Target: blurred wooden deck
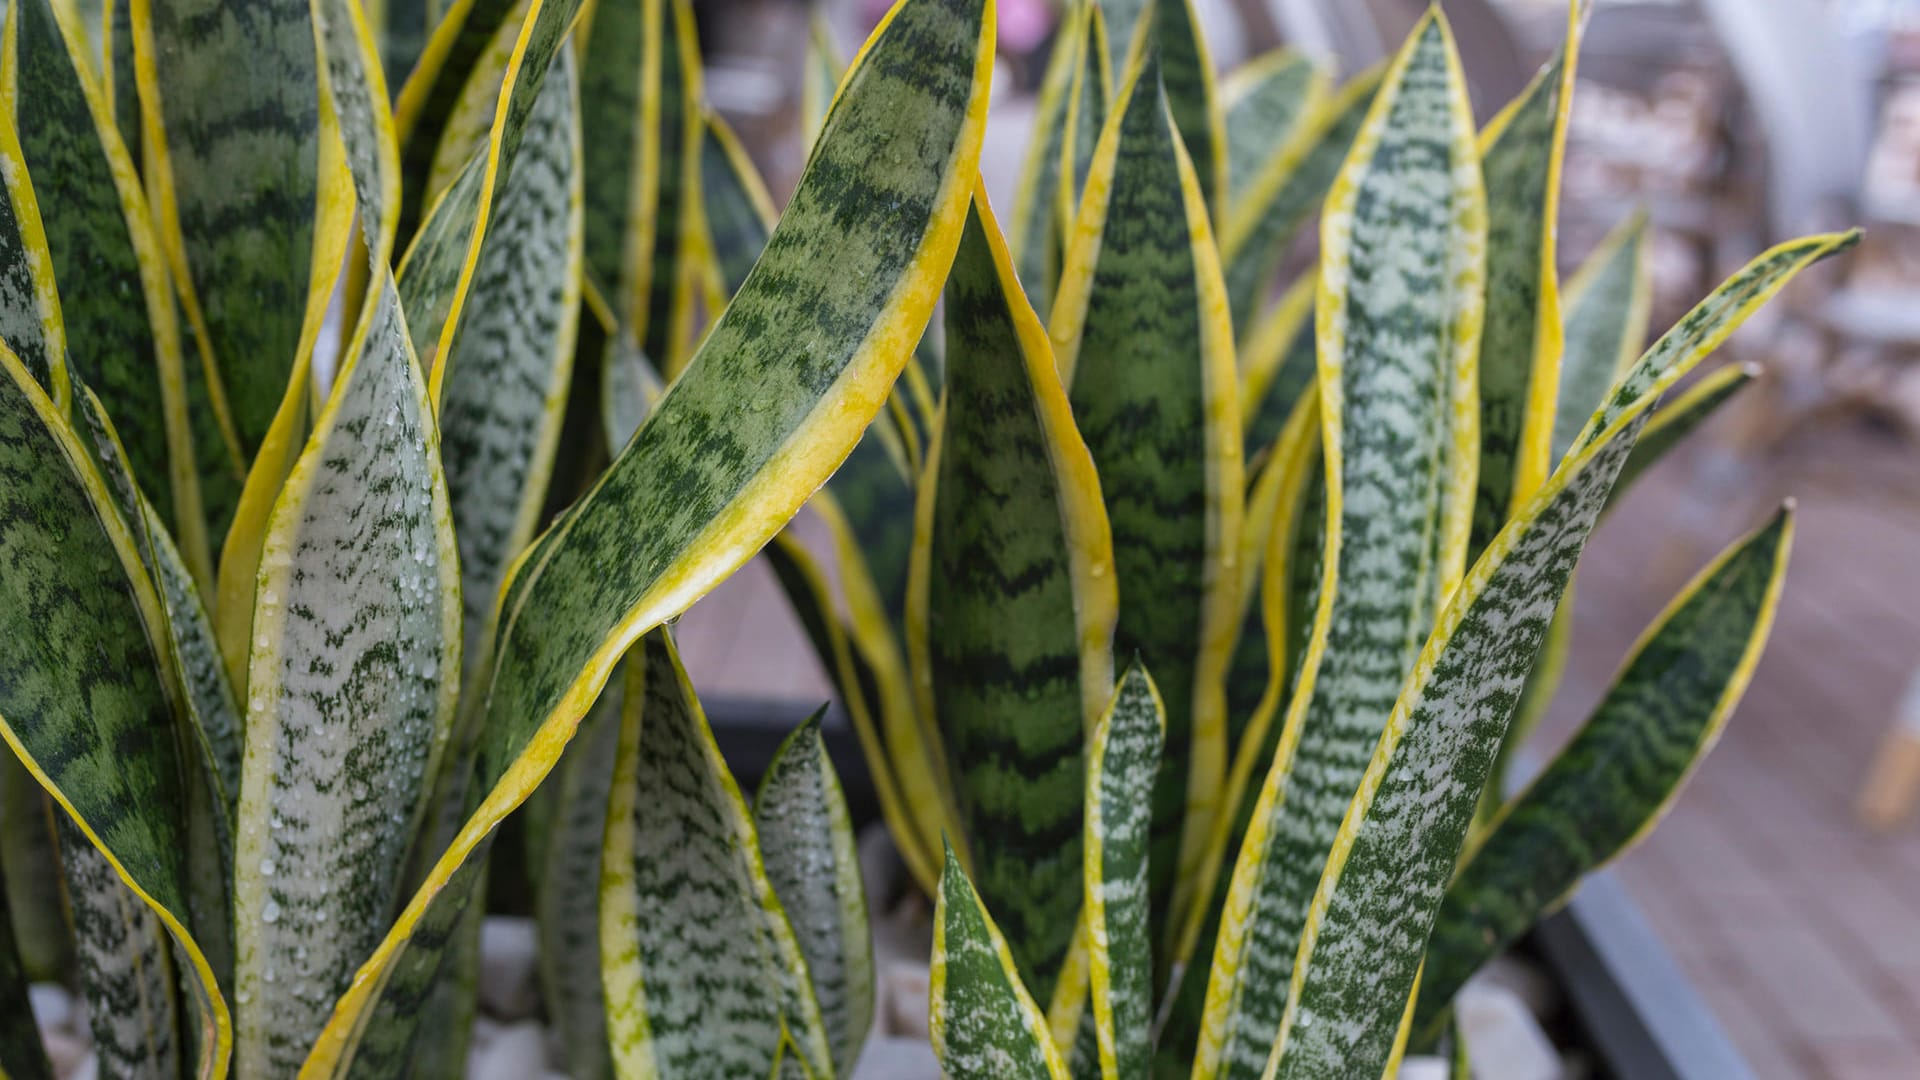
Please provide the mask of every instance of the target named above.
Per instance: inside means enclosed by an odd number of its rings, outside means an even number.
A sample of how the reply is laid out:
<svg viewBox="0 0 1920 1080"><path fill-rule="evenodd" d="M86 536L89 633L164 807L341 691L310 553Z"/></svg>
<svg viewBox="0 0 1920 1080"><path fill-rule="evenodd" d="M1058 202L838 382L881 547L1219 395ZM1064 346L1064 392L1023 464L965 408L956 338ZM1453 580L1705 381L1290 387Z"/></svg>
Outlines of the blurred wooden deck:
<svg viewBox="0 0 1920 1080"><path fill-rule="evenodd" d="M1541 734L1543 746L1565 735L1601 693L1634 639L1681 583L1721 546L1758 524L1780 495L1799 497L1799 530L1786 593L1770 647L1722 742L1659 830L1617 870L1683 969L1761 1077L1890 1080L1920 1077L1920 819L1882 836L1855 823L1851 807L1907 679L1920 662L1920 447L1856 432L1823 435L1817 448L1789 453L1795 464L1733 479L1743 498L1705 505L1688 495L1689 485L1713 474L1712 428L1678 458L1646 477L1597 535L1580 573L1577 646L1560 703ZM687 664L702 694L817 703L831 694L769 572L756 562L688 614L678 629Z"/></svg>

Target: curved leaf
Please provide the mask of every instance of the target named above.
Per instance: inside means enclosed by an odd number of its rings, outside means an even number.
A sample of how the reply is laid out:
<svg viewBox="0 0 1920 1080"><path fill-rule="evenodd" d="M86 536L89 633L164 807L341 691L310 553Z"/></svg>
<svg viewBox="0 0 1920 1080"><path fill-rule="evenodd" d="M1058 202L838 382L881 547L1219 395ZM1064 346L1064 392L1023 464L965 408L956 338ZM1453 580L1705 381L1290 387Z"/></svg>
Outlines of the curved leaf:
<svg viewBox="0 0 1920 1080"><path fill-rule="evenodd" d="M1321 206L1369 112L1385 71L1384 66L1359 74L1297 125L1291 138L1257 172L1221 222L1219 244L1238 341L1246 341L1273 280L1304 221Z"/></svg>
<svg viewBox="0 0 1920 1080"><path fill-rule="evenodd" d="M1202 197L1211 218L1222 214L1226 197L1228 160L1226 123L1216 93L1214 69L1193 0L1154 0L1151 48L1155 51L1166 102L1191 162Z"/></svg>
<svg viewBox="0 0 1920 1080"><path fill-rule="evenodd" d="M300 357L311 349L340 259L329 238L317 235L321 131L317 49L309 0L131 0L130 10L150 188L159 234L210 379L208 391L237 462L246 463L265 439Z"/></svg>
<svg viewBox="0 0 1920 1080"><path fill-rule="evenodd" d="M1103 26L1098 3L1083 0L1069 9L1058 30L1039 94L1013 206L1012 227L1007 239L1031 304L1042 319L1046 318L1061 269L1064 243L1083 170L1069 179L1067 171L1079 159L1079 143L1091 147L1103 117L1086 117L1085 112L1103 107L1107 77L1099 65L1106 59L1098 38Z"/></svg>
<svg viewBox="0 0 1920 1080"><path fill-rule="evenodd" d="M1317 275L1307 274L1292 285L1273 311L1250 332L1240 354L1241 394L1245 454L1250 464L1259 462L1263 455L1271 451L1289 417L1316 380L1314 309L1318 292Z"/></svg>
<svg viewBox="0 0 1920 1080"><path fill-rule="evenodd" d="M115 873L113 866L64 818L58 825L68 915L76 945L81 996L86 1003L89 1031L102 1073L113 1076L162 1078L181 1075L181 1061L192 1054L180 1045L177 988L168 952L169 940L164 926Z"/></svg>
<svg viewBox="0 0 1920 1080"><path fill-rule="evenodd" d="M879 29L832 112L805 175L761 260L688 367L601 480L510 571L490 670L471 814L348 991L304 1070L326 1076L347 1065L352 1034L381 995L408 998L415 978L431 975L434 946L455 922L478 876L470 857L547 772L628 645L711 589L771 538L848 450L880 404L925 322L955 247L983 128L992 20L987 0L906 0Z"/></svg>
<svg viewBox="0 0 1920 1080"><path fill-rule="evenodd" d="M933 1047L945 1074L955 1080L1066 1080L1068 1075L1039 1009L1022 984L1005 941L968 880L952 848L948 846L933 919L934 939L930 978L930 1024Z"/></svg>
<svg viewBox="0 0 1920 1080"><path fill-rule="evenodd" d="M1144 47L1144 42L1152 35L1152 24L1145 21L1143 17L1149 14L1154 0L1097 0L1106 25L1108 56L1107 71L1110 89L1118 89L1130 76L1131 61Z"/></svg>
<svg viewBox="0 0 1920 1080"><path fill-rule="evenodd" d="M874 966L862 876L845 799L819 730L824 707L784 740L762 777L751 812L767 877L792 927L821 1014L835 1075L850 1075L872 1023L874 1007Z"/></svg>
<svg viewBox="0 0 1920 1080"><path fill-rule="evenodd" d="M86 452L23 364L7 349L0 348L0 469L7 477L0 508L0 620L9 643L7 677L0 680L0 734L112 870L159 919L186 962L196 1045L203 1048L195 1074L216 1079L225 1074L230 1021L210 966L188 929L190 888L175 718L174 683L152 643L163 635L161 602L142 571L138 546Z"/></svg>
<svg viewBox="0 0 1920 1080"><path fill-rule="evenodd" d="M845 65L834 39L833 31L822 10L816 8L809 20L809 30L803 62L801 107L800 112L802 145L810 149L817 139L845 70Z"/></svg>
<svg viewBox="0 0 1920 1080"><path fill-rule="evenodd" d="M997 910L1022 979L1035 993L1048 996L1079 917L1083 778L1081 751L1112 687L1111 644L1116 607L1111 540L1093 462L1076 429L1044 330L1024 296L985 194L977 190L944 295L949 381L926 480L920 488L908 624L919 710L933 720L952 755L958 810L984 903Z"/></svg>
<svg viewBox="0 0 1920 1080"><path fill-rule="evenodd" d="M184 378L174 301L135 169L115 129L110 107L91 68L84 29L53 0L24 0L9 6L4 60L0 60L0 79L11 94L19 137L29 171L56 185L59 196L41 207L55 278L63 293L62 312L76 374L100 396L115 420L135 480L163 517L180 529L196 578L211 584L212 560L186 413Z"/></svg>
<svg viewBox="0 0 1920 1080"><path fill-rule="evenodd" d="M1167 741L1155 794L1153 909L1173 913L1182 905L1173 888L1200 855L1226 765L1223 682L1238 612L1233 551L1240 527L1244 487L1231 328L1204 202L1160 88L1157 65L1150 56L1118 96L1088 182L1050 332L1076 419L1097 467L1111 522L1120 610L1115 632L1115 651L1137 655L1154 674L1167 704Z"/></svg>
<svg viewBox="0 0 1920 1080"><path fill-rule="evenodd" d="M1649 468L1729 400L1759 376L1759 368L1739 363L1722 368L1704 376L1670 401L1663 403L1653 415L1622 469L1609 505Z"/></svg>
<svg viewBox="0 0 1920 1080"><path fill-rule="evenodd" d="M1464 568L1476 436L1473 395L1483 279L1486 213L1465 86L1449 29L1436 9L1423 19L1395 59L1323 212L1317 335L1326 507L1322 577L1296 684L1247 834L1234 866L1206 998L1195 1077L1258 1075L1281 1022L1288 968L1326 853L1416 651Z"/></svg>
<svg viewBox="0 0 1920 1080"><path fill-rule="evenodd" d="M0 1072L13 1080L52 1080L54 1073L46 1055L30 1006L27 977L17 948L6 882L0 877ZM8 822L8 827L17 827L17 823Z"/></svg>
<svg viewBox="0 0 1920 1080"><path fill-rule="evenodd" d="M615 1074L625 1077L768 1076L779 1054L783 1035L793 1033L808 1074L832 1076L828 1045L802 953L762 861L747 807L716 746L668 634L662 628L644 638L630 658L600 880L601 969Z"/></svg>
<svg viewBox="0 0 1920 1080"><path fill-rule="evenodd" d="M400 241L413 237L428 209L429 177L443 135L473 73L507 20L521 9L522 0L455 0L439 5L444 9L393 103L397 143L401 149L400 166L402 203L397 209L396 236Z"/></svg>
<svg viewBox="0 0 1920 1080"><path fill-rule="evenodd" d="M69 982L75 967L74 948L62 908L62 876L55 844L53 814L59 812L12 750L0 755L0 864L5 874L4 897L7 905L9 926L27 980Z"/></svg>
<svg viewBox="0 0 1920 1080"><path fill-rule="evenodd" d="M1718 289L1643 356L1588 425L1587 433L1525 510L1504 528L1449 603L1389 718L1318 883L1293 970L1286 1016L1274 1052L1280 1077L1314 1076L1357 1067L1368 1072L1388 1058L1403 1019L1402 1003L1413 990L1425 942L1503 733L1575 563L1654 402L1798 270L1857 241L1854 233L1792 241L1764 254Z"/></svg>
<svg viewBox="0 0 1920 1080"><path fill-rule="evenodd" d="M1088 742L1085 796L1084 876L1091 975L1091 997L1102 1075L1109 1080L1147 1077L1150 1063L1154 997L1153 932L1148 899L1151 798L1165 733L1165 712L1149 674L1135 663L1122 674L1110 706L1096 724Z"/></svg>
<svg viewBox="0 0 1920 1080"><path fill-rule="evenodd" d="M1562 47L1522 93L1501 111L1481 135L1482 168L1489 203L1500 210L1490 218L1487 241L1486 316L1479 357L1481 449L1471 551L1475 555L1544 481L1551 467L1563 333L1556 253L1560 184L1585 5L1569 5L1568 36Z"/></svg>
<svg viewBox="0 0 1920 1080"><path fill-rule="evenodd" d="M730 299L739 289L764 247L778 217L762 180L733 131L718 113L706 108L702 114L704 134L701 144L702 219L707 231L707 246L713 256L723 298Z"/></svg>
<svg viewBox="0 0 1920 1080"><path fill-rule="evenodd" d="M1474 969L1500 952L1544 914L1565 902L1583 876L1617 857L1651 831L1720 734L1749 681L1769 633L1792 542L1793 526L1790 505L1759 531L1732 546L1678 595L1642 637L1598 708L1559 755L1497 818L1484 839L1467 853L1436 914L1419 989L1416 1031L1438 1031L1443 1009Z"/></svg>
<svg viewBox="0 0 1920 1080"><path fill-rule="evenodd" d="M34 189L28 179L24 155L9 109L0 108L0 225L0 338L13 350L32 379L49 395L57 415L68 416L72 398L64 325L54 275L54 266Z"/></svg>
<svg viewBox="0 0 1920 1080"><path fill-rule="evenodd" d="M1316 115L1331 92L1331 78L1305 55L1288 49L1277 49L1247 62L1231 74L1221 88L1227 146L1226 206L1232 206L1243 194L1264 165L1284 150L1300 126Z"/></svg>

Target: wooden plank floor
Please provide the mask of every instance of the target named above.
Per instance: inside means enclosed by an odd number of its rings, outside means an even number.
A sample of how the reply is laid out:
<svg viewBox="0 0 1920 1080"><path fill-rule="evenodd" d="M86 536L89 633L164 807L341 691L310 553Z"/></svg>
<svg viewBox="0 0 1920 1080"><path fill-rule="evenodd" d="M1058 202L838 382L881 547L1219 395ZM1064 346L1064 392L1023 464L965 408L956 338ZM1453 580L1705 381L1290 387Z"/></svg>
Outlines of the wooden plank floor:
<svg viewBox="0 0 1920 1080"><path fill-rule="evenodd" d="M1906 680L1920 657L1920 447L1858 436L1830 437L1812 454L1824 468L1781 468L1730 477L1712 449L1711 427L1700 444L1644 479L1597 535L1580 572L1578 640L1564 693L1541 735L1543 749L1565 736L1600 694L1642 628L1711 552L1760 522L1780 494L1795 493L1800 507L1798 540L1773 641L1727 734L1661 828L1617 869L1676 958L1761 1077L1890 1080L1920 1077L1920 819L1889 835L1872 835L1853 822L1852 802ZM755 563L685 616L678 630L688 666L704 694L804 702L822 702L831 693L768 571ZM1689 484L1718 476L1747 497L1702 502L1688 496Z"/></svg>

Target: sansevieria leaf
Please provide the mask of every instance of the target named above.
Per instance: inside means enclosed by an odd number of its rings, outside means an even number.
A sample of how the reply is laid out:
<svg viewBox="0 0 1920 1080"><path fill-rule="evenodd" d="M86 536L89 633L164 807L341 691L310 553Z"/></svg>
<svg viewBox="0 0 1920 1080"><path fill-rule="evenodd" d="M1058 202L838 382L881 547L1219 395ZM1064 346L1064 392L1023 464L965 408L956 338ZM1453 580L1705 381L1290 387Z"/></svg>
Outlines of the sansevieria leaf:
<svg viewBox="0 0 1920 1080"><path fill-rule="evenodd" d="M477 875L461 868L548 771L629 644L710 590L770 539L842 458L876 412L925 324L958 238L982 136L993 24L988 0L905 0L881 26L849 77L767 251L695 356L600 481L509 572L489 671L470 815L348 990L304 1069L328 1076L347 1065L353 1034L380 996L410 997L432 969L427 961L470 899Z"/></svg>
<svg viewBox="0 0 1920 1080"><path fill-rule="evenodd" d="M1719 735L1742 695L1768 636L1792 541L1791 508L1724 553L1673 601L1639 643L1595 713L1541 775L1499 814L1485 838L1468 852L1436 915L1419 989L1415 1035L1436 1034L1446 1005L1473 970L1508 946L1541 915L1565 902L1581 877L1616 857L1648 833Z"/></svg>
<svg viewBox="0 0 1920 1080"><path fill-rule="evenodd" d="M327 303L338 254L325 266L316 255L320 118L318 59L310 0L129 0L148 165L145 172L162 241L203 359L213 374L208 389L238 461L250 461L279 409L304 341L309 343Z"/></svg>
<svg viewBox="0 0 1920 1080"><path fill-rule="evenodd" d="M1556 256L1560 181L1584 10L1582 2L1570 4L1567 41L1523 92L1492 121L1479 138L1488 202L1499 209L1488 221L1486 315L1479 359L1481 448L1471 550L1476 555L1543 481L1552 466L1553 431L1560 400L1558 389L1563 333Z"/></svg>
<svg viewBox="0 0 1920 1080"><path fill-rule="evenodd" d="M5 879L0 878L0 1073L12 1080L51 1080L54 1074L46 1055L30 1004L27 978L16 943ZM8 827L17 827L16 823L8 822Z"/></svg>
<svg viewBox="0 0 1920 1080"><path fill-rule="evenodd" d="M702 220L707 230L707 245L718 277L721 301L714 313L739 289L763 249L778 217L763 182L735 133L717 112L705 110L702 115L704 134L701 143Z"/></svg>
<svg viewBox="0 0 1920 1080"><path fill-rule="evenodd" d="M1163 912L1175 911L1174 881L1200 853L1226 768L1223 680L1238 610L1232 557L1240 526L1244 484L1231 329L1205 202L1160 87L1157 63L1149 56L1117 97L1087 184L1050 330L1076 420L1096 466L1111 525L1120 608L1115 634L1115 651L1136 655L1154 674L1167 709L1167 739L1154 798L1153 907Z"/></svg>
<svg viewBox="0 0 1920 1080"><path fill-rule="evenodd" d="M845 64L823 10L817 8L809 19L809 29L803 61L801 106L800 111L802 145L810 148L817 138L844 72Z"/></svg>
<svg viewBox="0 0 1920 1080"><path fill-rule="evenodd" d="M753 804L753 820L768 879L792 928L821 1015L835 1075L849 1076L872 1023L874 1007L874 966L862 877L845 798L820 732L822 708L784 741L761 779Z"/></svg>
<svg viewBox="0 0 1920 1080"><path fill-rule="evenodd" d="M1341 1075L1356 1068L1369 1074L1389 1060L1415 983L1425 943L1510 715L1587 536L1658 395L1683 376L1801 268L1856 242L1857 233L1795 240L1762 255L1717 290L1648 351L1621 381L1544 488L1497 537L1445 609L1388 721L1326 862L1294 962L1286 1015L1267 1075L1285 1077Z"/></svg>
<svg viewBox="0 0 1920 1080"><path fill-rule="evenodd" d="M1102 1076L1109 1080L1146 1077L1149 1071L1154 1007L1153 926L1148 896L1151 798L1164 737L1164 710L1146 670L1133 664L1122 675L1109 708L1095 725L1087 748L1084 881L1092 1005Z"/></svg>
<svg viewBox="0 0 1920 1080"><path fill-rule="evenodd" d="M137 544L85 450L32 376L10 350L0 348L0 469L8 476L0 515L0 619L6 626L8 676L0 681L0 734L116 879L125 884L172 938L185 967L181 981L199 1058L192 1071L199 1077L224 1076L231 1027L210 966L189 930L189 889L173 690L165 658L154 651L163 627L161 602L142 570Z"/></svg>
<svg viewBox="0 0 1920 1080"><path fill-rule="evenodd" d="M1436 10L1421 20L1389 71L1323 211L1317 329L1326 521L1316 604L1297 679L1246 838L1238 853L1214 957L1195 1069L1196 1078L1258 1076L1281 1023L1289 968L1321 866L1406 674L1464 566L1475 453L1474 360L1479 348L1486 214L1464 81L1447 24Z"/></svg>
<svg viewBox="0 0 1920 1080"><path fill-rule="evenodd" d="M660 628L641 640L628 663L624 708L608 815L600 888L601 967L614 1072L621 1077L769 1076L788 1032L809 1075L833 1076L828 1043L801 950L764 866L744 799L724 763L666 630Z"/></svg>
<svg viewBox="0 0 1920 1080"><path fill-rule="evenodd" d="M1758 367L1746 364L1735 364L1715 370L1663 403L1652 416L1622 470L1609 506L1642 474L1736 394L1761 376Z"/></svg>
<svg viewBox="0 0 1920 1080"><path fill-rule="evenodd" d="M524 16L521 0L450 0L436 23L413 69L399 88L393 106L397 140L401 148L401 191L406 202L397 210L397 241L403 243L413 237L428 207L429 177L446 129L477 66L481 64L502 26L514 15Z"/></svg>
<svg viewBox="0 0 1920 1080"><path fill-rule="evenodd" d="M0 339L12 349L32 379L49 395L57 413L65 416L71 401L71 385L67 365L65 332L54 275L54 267L35 192L29 180L24 155L9 109L0 109L0 181L0 265Z"/></svg>
<svg viewBox="0 0 1920 1080"><path fill-rule="evenodd" d="M134 165L122 145L90 59L85 32L69 12L50 0L26 0L10 6L0 78L12 107L28 170L59 196L40 205L75 372L100 397L115 420L134 477L165 520L177 526L197 578L211 585L211 552L201 508L186 411L184 380L174 301Z"/></svg>
<svg viewBox="0 0 1920 1080"><path fill-rule="evenodd" d="M1152 24L1142 17L1151 15L1152 0L1097 0L1106 24L1108 55L1107 72L1111 87L1117 88L1126 81L1129 74L1129 62L1136 53L1135 44L1152 35Z"/></svg>
<svg viewBox="0 0 1920 1080"><path fill-rule="evenodd" d="M236 1063L245 1074L297 1070L357 965L372 951L401 886L400 870L451 724L461 656L458 570L447 490L424 380L410 347L391 277L383 274L373 320L359 329L330 399L276 506L263 551L253 627L235 895L240 1029Z"/></svg>
<svg viewBox="0 0 1920 1080"><path fill-rule="evenodd" d="M934 917L934 936L930 984L930 1024L933 1047L945 1074L953 1080L1066 1080L1068 1074L1041 1012L1021 982L1006 943L949 846L946 853Z"/></svg>
<svg viewBox="0 0 1920 1080"><path fill-rule="evenodd" d="M1282 48L1253 59L1231 73L1220 89L1227 142L1227 206L1239 198L1262 168L1288 145L1298 128L1320 110L1331 91L1329 77L1306 55Z"/></svg>
<svg viewBox="0 0 1920 1080"><path fill-rule="evenodd" d="M1086 117L1087 107L1103 104L1107 92L1106 57L1097 35L1103 32L1099 5L1093 0L1083 0L1070 8L1059 29L1042 83L1015 199L1008 241L1030 302L1043 320L1047 315L1061 269L1066 233L1077 198L1079 177L1069 177L1080 135L1086 131L1090 147L1104 117Z"/></svg>
<svg viewBox="0 0 1920 1080"><path fill-rule="evenodd" d="M1200 191L1212 217L1221 214L1227 186L1228 154L1225 121L1216 90L1214 68L1192 0L1154 0L1152 7L1153 25L1147 47L1155 51L1168 107L1190 159Z"/></svg>
<svg viewBox="0 0 1920 1080"><path fill-rule="evenodd" d="M67 914L76 944L81 995L88 1004L88 1028L101 1070L110 1076L167 1077L180 1075L183 1062L191 1062L192 1047L181 1047L178 989L169 955L169 935L159 919L145 906L85 836L63 819L58 826Z"/></svg>
<svg viewBox="0 0 1920 1080"><path fill-rule="evenodd" d="M1025 299L985 195L977 191L946 290L947 391L928 479L921 487L909 623L920 709L934 719L952 760L966 763L954 778L960 820L973 858L976 887L998 920L1026 986L1047 997L1080 915L1082 749L1112 685L1111 640L1116 609L1111 541L1093 463L1075 427L1044 330Z"/></svg>
<svg viewBox="0 0 1920 1080"><path fill-rule="evenodd" d="M1575 274L1566 288L1564 346L1551 451L1553 464L1557 464L1610 388L1638 356L1647 338L1652 296L1652 275L1647 254L1648 218L1638 212L1612 231Z"/></svg>
<svg viewBox="0 0 1920 1080"><path fill-rule="evenodd" d="M1334 182L1369 111L1385 69L1376 68L1356 76L1297 125L1287 143L1267 159L1233 201L1219 229L1221 257L1225 270L1237 339L1244 342L1264 305L1266 294L1296 234L1311 213L1317 210Z"/></svg>

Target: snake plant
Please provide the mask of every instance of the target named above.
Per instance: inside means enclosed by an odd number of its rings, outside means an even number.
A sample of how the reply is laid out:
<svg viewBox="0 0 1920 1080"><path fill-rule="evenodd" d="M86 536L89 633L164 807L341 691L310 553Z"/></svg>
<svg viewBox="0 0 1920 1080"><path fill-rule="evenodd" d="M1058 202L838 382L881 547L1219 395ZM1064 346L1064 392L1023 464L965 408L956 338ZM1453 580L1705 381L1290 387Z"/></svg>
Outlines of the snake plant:
<svg viewBox="0 0 1920 1080"><path fill-rule="evenodd" d="M909 386L866 434L871 472L839 475L822 493L842 589L795 543L769 549L864 743L884 812L908 868L935 898L931 1027L942 1065L952 1077L1335 1077L1388 1075L1406 1049L1449 1040L1450 1001L1470 974L1650 829L1722 728L1765 644L1792 538L1789 506L1704 569L1648 630L1573 741L1518 795L1503 780L1515 747L1551 696L1569 646L1574 568L1594 526L1624 486L1753 377L1736 365L1675 388L1795 273L1854 244L1853 233L1797 239L1760 255L1647 348L1646 221L1628 220L1561 289L1556 241L1560 178L1585 5L1572 5L1565 44L1518 97L1477 130L1451 29L1437 10L1423 18L1391 62L1340 87L1293 54L1264 56L1216 85L1190 2L1074 4L1058 33L1007 234L976 191L947 280L932 409ZM1317 210L1318 260L1288 283L1288 250ZM903 575L899 523L912 503Z"/></svg>
<svg viewBox="0 0 1920 1080"><path fill-rule="evenodd" d="M0 618L0 733L8 744L0 978L0 1073L42 1078L50 1069L22 1004L26 977L78 980L105 1076L458 1076L464 1065L487 874L534 870L547 1007L573 1075L834 1075L851 1067L872 1016L872 963L847 811L816 722L799 725L748 803L721 759L666 625L768 543L859 444L912 357L959 244L981 154L994 28L991 0L901 0L821 105L808 164L778 219L736 141L703 103L688 0L133 0L80 10L61 0L17 0L0 43ZM557 773L520 817L528 860L494 858L500 827Z"/></svg>

